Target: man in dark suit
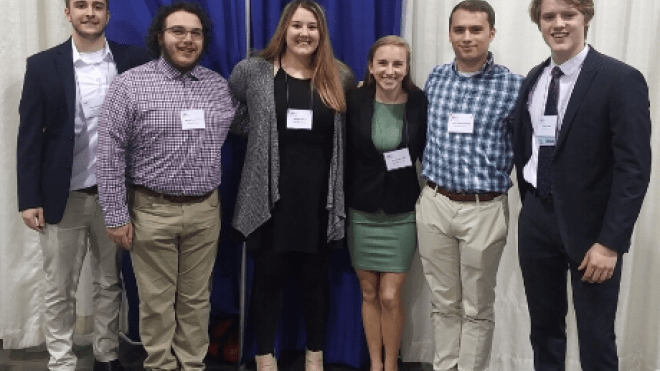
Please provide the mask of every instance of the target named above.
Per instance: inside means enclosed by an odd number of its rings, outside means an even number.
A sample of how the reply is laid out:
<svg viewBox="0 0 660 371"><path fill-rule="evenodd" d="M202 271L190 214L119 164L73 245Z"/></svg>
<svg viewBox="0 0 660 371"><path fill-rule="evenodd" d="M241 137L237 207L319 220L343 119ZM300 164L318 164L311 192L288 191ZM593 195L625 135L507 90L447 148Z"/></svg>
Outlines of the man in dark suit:
<svg viewBox="0 0 660 371"><path fill-rule="evenodd" d="M531 321L531 339L536 370L564 370L566 348L567 270L570 274L577 323L582 370L618 370L614 325L621 275L622 255L629 250L631 234L648 186L651 165L649 97L645 79L639 71L619 61L599 53L584 43L589 24L594 13L593 0L533 0L530 9L531 18L538 26L551 52L551 57L529 73L521 88L514 124L514 149L518 183L523 204L519 220L519 254Z"/></svg>
<svg viewBox="0 0 660 371"><path fill-rule="evenodd" d="M136 48L107 41L103 34L109 18L108 0L65 0L65 15L73 27L72 38L60 45L32 56L28 60L19 112L20 120L17 148L17 164L19 209L27 226L40 232L46 278L44 325L47 348L50 354L49 370L75 370L77 360L72 350L73 329L75 324L75 294L83 260L89 249L94 273L94 325L95 333L93 345L95 357L94 370L122 370L117 358L118 344L118 319L122 287L119 275L119 250L107 237L102 213L98 201L95 175L98 113L111 80L117 74L148 61L147 54Z"/></svg>

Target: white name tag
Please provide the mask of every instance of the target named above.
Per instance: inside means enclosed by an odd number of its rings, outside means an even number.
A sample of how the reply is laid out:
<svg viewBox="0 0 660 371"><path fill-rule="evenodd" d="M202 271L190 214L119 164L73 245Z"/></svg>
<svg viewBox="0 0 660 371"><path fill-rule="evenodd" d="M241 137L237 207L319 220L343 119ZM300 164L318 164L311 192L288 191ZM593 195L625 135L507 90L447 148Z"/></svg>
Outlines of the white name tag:
<svg viewBox="0 0 660 371"><path fill-rule="evenodd" d="M201 129L205 129L205 125L204 110L199 109L195 110L185 110L180 113L181 117L182 129L184 130Z"/></svg>
<svg viewBox="0 0 660 371"><path fill-rule="evenodd" d="M387 170L390 171L406 167L411 167L412 163L408 148L405 148L397 150L383 153L385 159Z"/></svg>
<svg viewBox="0 0 660 371"><path fill-rule="evenodd" d="M449 133L472 134L474 131L474 114L462 114L454 113L449 115L448 131Z"/></svg>
<svg viewBox="0 0 660 371"><path fill-rule="evenodd" d="M287 129L294 129L311 130L312 128L313 113L311 110L289 109L287 111Z"/></svg>
<svg viewBox="0 0 660 371"><path fill-rule="evenodd" d="M553 116L543 116L540 123L536 129L536 134L538 142L540 146L554 146L556 143L556 141L557 115Z"/></svg>

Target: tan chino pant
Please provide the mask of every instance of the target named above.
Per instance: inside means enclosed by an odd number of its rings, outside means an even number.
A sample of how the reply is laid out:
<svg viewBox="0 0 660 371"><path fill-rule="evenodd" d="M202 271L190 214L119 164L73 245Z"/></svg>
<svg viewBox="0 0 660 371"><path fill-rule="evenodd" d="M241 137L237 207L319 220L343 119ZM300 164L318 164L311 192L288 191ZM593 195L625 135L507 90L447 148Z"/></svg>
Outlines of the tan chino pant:
<svg viewBox="0 0 660 371"><path fill-rule="evenodd" d="M140 336L147 355L144 366L148 370L203 370L209 342L208 329L210 306L210 280L216 257L218 239L220 230L220 208L217 189L213 194L201 202L175 203L135 190L132 210L135 232L131 255L137 283L140 302Z"/></svg>
<svg viewBox="0 0 660 371"><path fill-rule="evenodd" d="M104 219L97 195L89 195L81 192L71 191L69 196L62 220L57 224L47 224L40 237L43 256L43 268L46 276L44 298L44 332L50 357L48 365L49 370L75 371L77 359L72 349L74 327L76 319L76 292L84 259L89 250L93 277L94 332L93 349L96 360L106 362L118 359L118 346L119 312L121 303L122 285L119 273L120 249L107 237Z"/></svg>
<svg viewBox="0 0 660 371"><path fill-rule="evenodd" d="M432 320L435 330L435 353L433 365L435 371L453 370L470 371L488 370L494 327L494 310L496 275L508 231L508 203L506 194L485 202L465 202L453 201L425 185L416 207L419 250L424 273L431 290Z"/></svg>

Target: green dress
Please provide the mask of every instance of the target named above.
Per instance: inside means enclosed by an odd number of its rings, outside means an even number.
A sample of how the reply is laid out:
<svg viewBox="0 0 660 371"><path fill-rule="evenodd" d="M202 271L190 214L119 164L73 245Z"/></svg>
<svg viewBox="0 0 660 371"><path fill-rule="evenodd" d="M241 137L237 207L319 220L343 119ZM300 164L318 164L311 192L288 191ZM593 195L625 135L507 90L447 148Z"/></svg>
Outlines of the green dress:
<svg viewBox="0 0 660 371"><path fill-rule="evenodd" d="M396 214L386 214L381 210L375 213L370 213L349 209L350 223L348 233L348 242L353 266L357 269L381 272L406 272L409 268L417 243L415 212ZM402 139L405 103L397 104L387 104L374 101L374 114L372 118L372 140L376 148L382 152L394 150L398 147Z"/></svg>

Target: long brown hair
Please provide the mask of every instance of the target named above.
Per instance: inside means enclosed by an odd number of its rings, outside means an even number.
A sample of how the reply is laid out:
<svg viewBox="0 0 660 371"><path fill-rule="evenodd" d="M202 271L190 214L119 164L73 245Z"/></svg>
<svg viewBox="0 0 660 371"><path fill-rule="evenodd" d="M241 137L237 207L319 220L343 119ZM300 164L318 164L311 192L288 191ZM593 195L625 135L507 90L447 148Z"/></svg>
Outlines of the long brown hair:
<svg viewBox="0 0 660 371"><path fill-rule="evenodd" d="M413 83L410 73L411 65L410 66L411 58L410 47L406 41L402 37L394 35L390 35L379 38L371 47L368 54L368 64L373 64L373 59L378 48L387 45L392 45L402 47L406 50L406 62L407 70L402 82L402 87L404 91L408 93L414 90L420 89ZM365 87L376 89L376 82L374 77L367 68L363 83Z"/></svg>
<svg viewBox="0 0 660 371"><path fill-rule="evenodd" d="M289 3L283 10L277 27L268 45L257 55L267 60L273 61L279 58L286 49L286 34L295 10L301 7L313 13L317 19L319 34L319 42L317 48L312 57L312 84L316 89L325 105L336 111L345 112L346 106L344 92L340 79L339 69L344 69L343 64L335 59L332 49L325 15L321 6L312 0L297 0Z"/></svg>

